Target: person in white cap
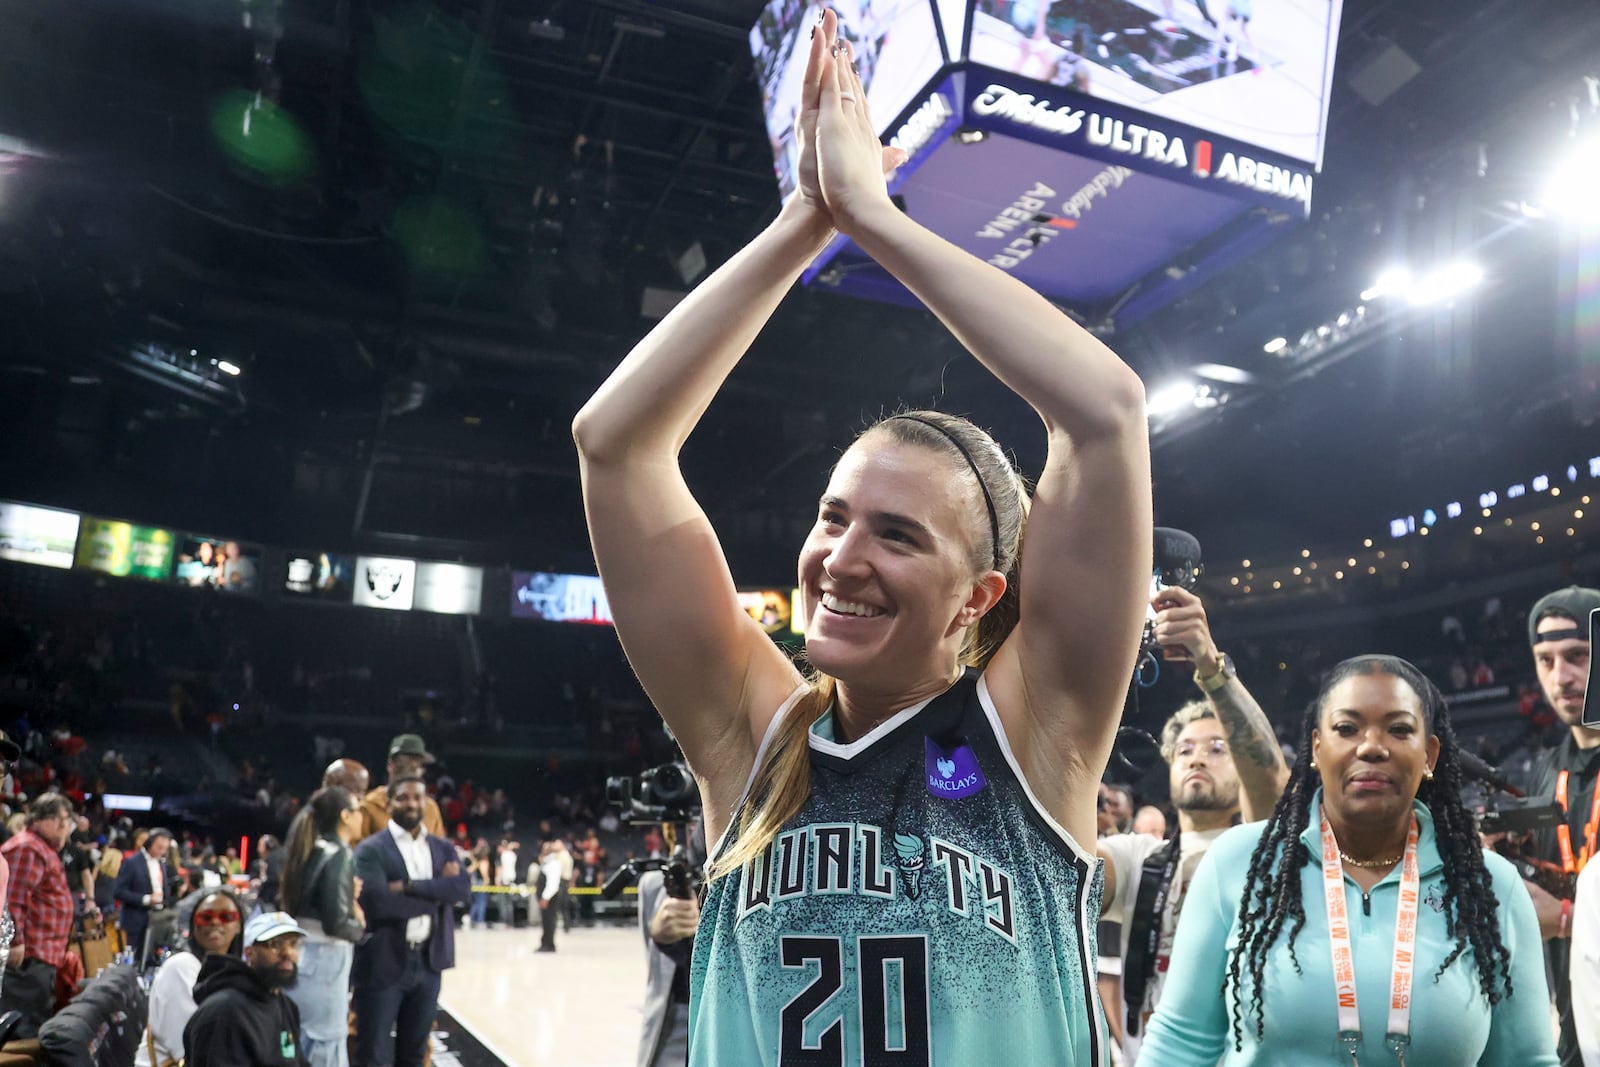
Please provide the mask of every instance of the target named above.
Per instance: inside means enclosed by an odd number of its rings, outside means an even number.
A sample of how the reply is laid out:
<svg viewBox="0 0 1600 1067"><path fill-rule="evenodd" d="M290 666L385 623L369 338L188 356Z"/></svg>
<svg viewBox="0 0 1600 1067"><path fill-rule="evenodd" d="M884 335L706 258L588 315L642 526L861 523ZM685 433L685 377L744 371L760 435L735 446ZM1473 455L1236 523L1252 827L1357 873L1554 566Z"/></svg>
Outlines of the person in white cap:
<svg viewBox="0 0 1600 1067"><path fill-rule="evenodd" d="M299 956L306 932L285 912L265 912L250 919L244 926L244 960L224 954L209 955L203 963L194 991L197 1008L184 1032L185 1067L307 1067L300 1046L300 1021L296 1004L282 992L297 981Z"/></svg>

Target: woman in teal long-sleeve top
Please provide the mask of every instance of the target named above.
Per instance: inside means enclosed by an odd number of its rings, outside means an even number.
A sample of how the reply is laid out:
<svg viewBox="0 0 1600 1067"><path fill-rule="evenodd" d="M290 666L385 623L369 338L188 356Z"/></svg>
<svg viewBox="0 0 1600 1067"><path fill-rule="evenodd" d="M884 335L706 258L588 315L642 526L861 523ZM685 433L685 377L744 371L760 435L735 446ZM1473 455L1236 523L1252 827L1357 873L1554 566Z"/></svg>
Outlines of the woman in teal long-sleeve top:
<svg viewBox="0 0 1600 1067"><path fill-rule="evenodd" d="M1514 1064L1518 1067L1556 1067L1538 919L1521 880L1507 860L1481 849L1471 816L1462 805L1456 742L1444 699L1414 666L1391 656L1362 656L1334 667L1308 713L1291 781L1268 821L1234 828L1215 842L1195 876L1182 910L1164 995L1147 1031L1140 1060L1164 1067L1406 1063L1414 1067ZM1408 1013L1390 1011L1398 910L1415 913L1415 959ZM1333 936L1347 925L1350 972L1342 986L1337 982ZM1402 892L1412 871L1415 896Z"/></svg>

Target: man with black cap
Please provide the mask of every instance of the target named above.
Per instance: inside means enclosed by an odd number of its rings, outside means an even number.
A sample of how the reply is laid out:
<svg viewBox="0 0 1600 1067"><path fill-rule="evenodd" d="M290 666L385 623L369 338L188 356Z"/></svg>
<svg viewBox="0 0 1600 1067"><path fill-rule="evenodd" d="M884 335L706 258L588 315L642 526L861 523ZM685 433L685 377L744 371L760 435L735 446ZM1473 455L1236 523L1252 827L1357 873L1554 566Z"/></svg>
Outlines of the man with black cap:
<svg viewBox="0 0 1600 1067"><path fill-rule="evenodd" d="M307 1067L299 1045L300 1022L297 1005L282 992L297 982L298 962L306 932L285 912L264 912L246 922L243 934L245 959L239 959L224 952L207 955L193 989L197 1007L184 1032L185 1067Z"/></svg>
<svg viewBox="0 0 1600 1067"><path fill-rule="evenodd" d="M1529 614L1528 629L1538 677L1546 699L1568 732L1557 747L1533 765L1528 794L1539 802L1554 803L1565 810L1565 823L1556 830L1537 834L1538 857L1575 877L1600 849L1600 795L1595 788L1600 769L1600 731L1582 725L1590 656L1589 615L1600 607L1600 590L1573 585L1540 598ZM1558 1053L1562 1067L1581 1067L1572 1008L1569 954L1573 902L1569 891L1563 899L1529 882L1550 958L1554 999L1562 1021Z"/></svg>
<svg viewBox="0 0 1600 1067"><path fill-rule="evenodd" d="M422 777L425 767L435 761L434 756L428 752L422 738L415 734L400 734L393 739L389 748L387 763L387 781L392 782L400 778ZM362 802L363 840L386 828L390 822L388 790L385 785L368 790ZM440 837L447 837L439 805L431 796L425 797L423 825L428 833Z"/></svg>

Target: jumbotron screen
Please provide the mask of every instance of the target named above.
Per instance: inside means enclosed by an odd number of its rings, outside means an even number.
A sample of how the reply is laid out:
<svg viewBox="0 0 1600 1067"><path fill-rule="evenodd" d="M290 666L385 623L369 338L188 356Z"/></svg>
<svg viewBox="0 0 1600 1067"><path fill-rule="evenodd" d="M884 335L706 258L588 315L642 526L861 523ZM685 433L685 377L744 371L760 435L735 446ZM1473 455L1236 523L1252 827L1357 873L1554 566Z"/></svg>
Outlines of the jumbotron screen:
<svg viewBox="0 0 1600 1067"><path fill-rule="evenodd" d="M190 534L179 542L174 577L177 584L215 589L224 592L251 595L259 593L260 548L237 541Z"/></svg>
<svg viewBox="0 0 1600 1067"><path fill-rule="evenodd" d="M62 569L71 568L78 536L80 519L79 513L12 502L0 501L0 559L4 559Z"/></svg>
<svg viewBox="0 0 1600 1067"><path fill-rule="evenodd" d="M947 65L977 64L1182 123L1320 167L1342 0L912 0L832 0L842 36L852 42L878 133L891 131ZM823 5L815 0L772 0L749 33L782 197L793 194L798 154L795 125L811 30Z"/></svg>
<svg viewBox="0 0 1600 1067"><path fill-rule="evenodd" d="M75 560L77 566L119 577L135 577L160 581L166 580L171 573L176 539L172 531L162 528L141 526L115 520L90 517L85 517L82 522Z"/></svg>
<svg viewBox="0 0 1600 1067"><path fill-rule="evenodd" d="M978 0L971 15L969 61L1133 108L1320 166L1342 0Z"/></svg>
<svg viewBox="0 0 1600 1067"><path fill-rule="evenodd" d="M547 621L603 625L612 625L609 602L600 579L596 576L538 572L513 571L510 611L513 618L540 619Z"/></svg>
<svg viewBox="0 0 1600 1067"><path fill-rule="evenodd" d="M829 0L839 18L840 36L850 41L879 134L890 128L946 62L929 0ZM824 5L797 0L775 0L767 5L749 37L763 96L765 116L782 197L786 200L795 190L798 149L796 130L801 87L811 41L811 32Z"/></svg>
<svg viewBox="0 0 1600 1067"><path fill-rule="evenodd" d="M292 553L287 557L283 589L289 594L334 602L348 603L352 600L353 578L356 561L354 556L325 552L310 553Z"/></svg>

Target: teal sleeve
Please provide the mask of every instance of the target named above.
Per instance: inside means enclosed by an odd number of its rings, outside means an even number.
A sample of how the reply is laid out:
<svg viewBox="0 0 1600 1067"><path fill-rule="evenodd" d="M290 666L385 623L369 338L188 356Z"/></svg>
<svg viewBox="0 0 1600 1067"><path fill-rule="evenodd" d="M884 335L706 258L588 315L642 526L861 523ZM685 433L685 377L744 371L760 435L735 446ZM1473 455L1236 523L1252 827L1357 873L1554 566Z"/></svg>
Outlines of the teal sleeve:
<svg viewBox="0 0 1600 1067"><path fill-rule="evenodd" d="M1183 903L1166 980L1139 1054L1140 1062L1170 1067L1215 1067L1226 1046L1229 1026L1225 999L1221 992L1226 971L1226 941L1236 919L1238 890L1225 889L1228 868L1241 868L1237 860L1228 858L1238 849L1228 847L1232 832L1217 841L1201 861Z"/></svg>
<svg viewBox="0 0 1600 1067"><path fill-rule="evenodd" d="M1510 972L1513 995L1492 1007L1488 1040L1478 1063L1483 1067L1514 1064L1518 1067L1558 1067L1549 1009L1550 998L1545 975L1545 953L1534 905L1524 885L1510 864L1497 854L1485 852L1485 864L1492 875L1502 939L1510 956Z"/></svg>

